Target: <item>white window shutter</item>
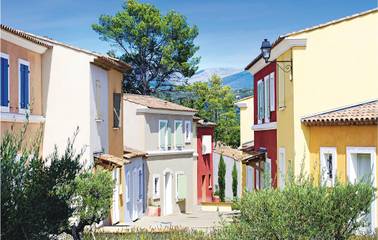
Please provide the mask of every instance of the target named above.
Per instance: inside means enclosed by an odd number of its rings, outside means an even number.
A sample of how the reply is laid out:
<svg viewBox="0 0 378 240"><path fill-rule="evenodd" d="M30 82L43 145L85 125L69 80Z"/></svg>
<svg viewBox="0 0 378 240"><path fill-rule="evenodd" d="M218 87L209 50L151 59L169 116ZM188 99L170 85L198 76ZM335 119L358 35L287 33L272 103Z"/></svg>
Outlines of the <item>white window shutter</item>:
<svg viewBox="0 0 378 240"><path fill-rule="evenodd" d="M275 80L274 73L273 71L270 75L269 79L270 83L269 82L270 92L270 111L275 111Z"/></svg>
<svg viewBox="0 0 378 240"><path fill-rule="evenodd" d="M269 76L266 76L264 79L264 110L265 116L264 118L265 122L269 122L270 113L269 108Z"/></svg>

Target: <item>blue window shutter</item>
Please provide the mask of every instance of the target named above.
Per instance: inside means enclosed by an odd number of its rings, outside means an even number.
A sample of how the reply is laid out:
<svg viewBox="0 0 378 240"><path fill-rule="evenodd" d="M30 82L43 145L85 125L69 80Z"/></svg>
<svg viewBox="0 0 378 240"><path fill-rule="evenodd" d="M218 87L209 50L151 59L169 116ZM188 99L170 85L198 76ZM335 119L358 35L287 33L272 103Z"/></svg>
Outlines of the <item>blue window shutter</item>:
<svg viewBox="0 0 378 240"><path fill-rule="evenodd" d="M9 101L8 90L9 83L8 76L8 69L9 65L8 63L8 59L4 58L1 58L1 106L8 106Z"/></svg>
<svg viewBox="0 0 378 240"><path fill-rule="evenodd" d="M29 86L30 88L29 83L29 67L25 65L25 108L28 108L29 104Z"/></svg>

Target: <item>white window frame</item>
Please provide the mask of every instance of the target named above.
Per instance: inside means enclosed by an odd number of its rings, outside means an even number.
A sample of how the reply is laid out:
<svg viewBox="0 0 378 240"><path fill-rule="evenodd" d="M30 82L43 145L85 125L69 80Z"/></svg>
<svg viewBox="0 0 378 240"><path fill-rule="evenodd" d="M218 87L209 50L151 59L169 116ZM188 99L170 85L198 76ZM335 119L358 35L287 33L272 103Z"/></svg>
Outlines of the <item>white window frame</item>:
<svg viewBox="0 0 378 240"><path fill-rule="evenodd" d="M30 75L31 70L30 67L30 63L27 61L22 59L18 59L18 97L18 105L19 113L25 114L26 113L30 111L30 104L31 94ZM28 97L29 97L28 102L29 103L26 109L21 109L21 76L20 72L21 68L21 64L28 66L29 71L28 76L28 87L29 92Z"/></svg>
<svg viewBox="0 0 378 240"><path fill-rule="evenodd" d="M280 147L279 150L279 172L278 170L279 178L279 189L281 189L281 190L285 188L286 180L286 152L284 147ZM283 156L282 158L280 157Z"/></svg>
<svg viewBox="0 0 378 240"><path fill-rule="evenodd" d="M373 183L373 187L377 189L377 178L376 174L377 170L376 161L377 161L376 156L376 147L352 147L348 146L346 149L347 163L347 173L348 181L352 182L351 181L352 178L356 179L355 173L354 173L352 168L353 164L352 154L356 154L360 153L365 154L370 154L371 156L371 167L373 174L372 179L374 179ZM371 225L371 229L373 232L375 228L377 228L376 218L377 214L377 199L375 199L372 204L371 210L372 214Z"/></svg>
<svg viewBox="0 0 378 240"><path fill-rule="evenodd" d="M269 98L270 112L275 111L275 80L275 74L273 71L269 76Z"/></svg>
<svg viewBox="0 0 378 240"><path fill-rule="evenodd" d="M176 180L175 178L176 182L175 180L176 186L176 192L175 197L176 201L179 200L178 197L178 175L185 175L184 171L177 171L175 174Z"/></svg>
<svg viewBox="0 0 378 240"><path fill-rule="evenodd" d="M174 120L174 129L173 133L174 137L173 135L174 141L174 148L177 150L182 150L184 147L184 137L186 136L181 136L183 137L182 142L183 140L183 145L181 146L177 146L176 135L176 123L180 123L181 121L181 126L182 134L184 134L183 129L184 131L183 127L184 127L183 123L184 124L183 120Z"/></svg>
<svg viewBox="0 0 378 240"><path fill-rule="evenodd" d="M160 175L158 174L153 174L152 179L152 193L153 199L159 199L160 197ZM155 187L155 179L158 179L156 188ZM156 194L155 191L155 189L156 190Z"/></svg>
<svg viewBox="0 0 378 240"><path fill-rule="evenodd" d="M333 187L335 184L337 176L337 151L336 147L320 147L320 178L321 184L326 186ZM332 174L333 176L332 181L330 184L328 181L327 170L327 165L325 157L325 154L331 154L332 156Z"/></svg>
<svg viewBox="0 0 378 240"><path fill-rule="evenodd" d="M168 148L168 120L159 120L158 133L158 139L159 141L158 146L159 150L161 150L166 151ZM160 148L162 139L161 140L160 129L160 125L161 123L165 123L166 125L165 143L165 145L164 149L162 149Z"/></svg>
<svg viewBox="0 0 378 240"><path fill-rule="evenodd" d="M187 120L186 120L184 124L184 133L185 143L191 143L192 139L192 122ZM188 135L187 133L187 129L189 130ZM185 126L189 125L189 127L188 128ZM185 136L189 135L188 136L188 137Z"/></svg>
<svg viewBox="0 0 378 240"><path fill-rule="evenodd" d="M257 106L258 124L261 124L264 117L264 87L263 80L261 79L257 81Z"/></svg>
<svg viewBox="0 0 378 240"><path fill-rule="evenodd" d="M264 121L265 123L269 123L270 121L270 113L269 96L269 85L270 80L269 79L269 75L268 75L264 77L264 111Z"/></svg>
<svg viewBox="0 0 378 240"><path fill-rule="evenodd" d="M8 63L8 70L7 68L8 74L7 73L8 78L7 80L8 82L8 105L6 106L1 106L1 112L9 112L10 110L10 59L8 54L1 52L1 58L3 58L7 59Z"/></svg>

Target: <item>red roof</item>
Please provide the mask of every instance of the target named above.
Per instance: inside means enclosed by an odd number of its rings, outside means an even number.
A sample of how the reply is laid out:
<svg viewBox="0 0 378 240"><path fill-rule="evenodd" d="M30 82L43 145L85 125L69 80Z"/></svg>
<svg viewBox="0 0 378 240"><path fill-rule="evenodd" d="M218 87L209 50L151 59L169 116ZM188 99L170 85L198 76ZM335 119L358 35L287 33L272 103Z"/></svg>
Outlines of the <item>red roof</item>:
<svg viewBox="0 0 378 240"><path fill-rule="evenodd" d="M368 102L357 104L350 106L344 107L329 111L312 115L307 117L302 118L301 121L304 125L311 126L337 125L378 125L378 100L374 100Z"/></svg>

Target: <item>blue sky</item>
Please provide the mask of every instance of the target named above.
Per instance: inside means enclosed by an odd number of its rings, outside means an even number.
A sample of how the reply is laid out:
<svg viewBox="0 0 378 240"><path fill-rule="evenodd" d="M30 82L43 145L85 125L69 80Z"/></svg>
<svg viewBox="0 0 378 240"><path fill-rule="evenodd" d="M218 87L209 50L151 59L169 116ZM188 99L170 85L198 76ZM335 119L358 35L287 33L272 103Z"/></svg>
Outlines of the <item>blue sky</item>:
<svg viewBox="0 0 378 240"><path fill-rule="evenodd" d="M163 12L173 9L185 15L189 23L199 26L200 33L196 41L200 48L198 54L201 58L200 69L212 67L232 67L241 69L258 54L261 42L265 37L273 41L279 35L311 26L373 8L377 6L376 0L294 0L259 1L251 0L160 0L142 0L157 6ZM1 13L1 20L4 24L37 34L50 37L73 45L102 53L106 53L110 48L109 44L100 40L97 34L91 28L91 23L96 23L101 14L113 14L120 10L124 1L120 0L2 0Z"/></svg>

